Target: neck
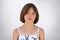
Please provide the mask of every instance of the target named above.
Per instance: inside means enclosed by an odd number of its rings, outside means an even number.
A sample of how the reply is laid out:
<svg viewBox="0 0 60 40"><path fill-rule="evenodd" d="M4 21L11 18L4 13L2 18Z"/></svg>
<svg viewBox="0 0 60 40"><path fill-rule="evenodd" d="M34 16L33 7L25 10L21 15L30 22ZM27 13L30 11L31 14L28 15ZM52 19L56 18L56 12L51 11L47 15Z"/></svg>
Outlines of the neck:
<svg viewBox="0 0 60 40"><path fill-rule="evenodd" d="M34 24L32 23L26 22L23 24L27 27L25 28L33 28L34 26Z"/></svg>

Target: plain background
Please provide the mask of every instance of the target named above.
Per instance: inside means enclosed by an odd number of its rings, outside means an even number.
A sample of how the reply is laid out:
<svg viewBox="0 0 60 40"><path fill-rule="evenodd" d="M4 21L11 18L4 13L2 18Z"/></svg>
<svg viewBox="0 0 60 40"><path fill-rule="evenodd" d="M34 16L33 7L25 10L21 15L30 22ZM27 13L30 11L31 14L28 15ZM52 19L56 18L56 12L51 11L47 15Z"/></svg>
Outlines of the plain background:
<svg viewBox="0 0 60 40"><path fill-rule="evenodd" d="M45 33L45 40L60 40L60 0L0 0L0 40L13 40L13 31L16 27L17 28L23 24L20 20L19 17L20 19L20 14L21 10L25 4L30 3L31 3L35 4L39 12L40 18L39 16L39 21L36 25L44 29Z"/></svg>

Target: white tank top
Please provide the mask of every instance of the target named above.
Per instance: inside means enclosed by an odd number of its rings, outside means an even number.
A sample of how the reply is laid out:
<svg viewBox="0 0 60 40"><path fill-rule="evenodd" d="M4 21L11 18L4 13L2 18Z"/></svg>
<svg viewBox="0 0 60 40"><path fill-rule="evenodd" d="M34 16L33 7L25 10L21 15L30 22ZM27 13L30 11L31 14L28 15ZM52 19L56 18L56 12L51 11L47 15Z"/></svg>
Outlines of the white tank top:
<svg viewBox="0 0 60 40"><path fill-rule="evenodd" d="M17 39L22 40L40 40L39 33L39 27L37 30L37 34L35 35L21 35L20 30L18 27L19 38Z"/></svg>

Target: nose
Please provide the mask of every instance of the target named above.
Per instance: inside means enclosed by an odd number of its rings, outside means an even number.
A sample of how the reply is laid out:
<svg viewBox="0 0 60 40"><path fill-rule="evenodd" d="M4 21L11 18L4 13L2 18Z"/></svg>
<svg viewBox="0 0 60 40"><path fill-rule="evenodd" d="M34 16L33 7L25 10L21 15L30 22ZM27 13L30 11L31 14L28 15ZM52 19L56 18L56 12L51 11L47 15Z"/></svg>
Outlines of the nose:
<svg viewBox="0 0 60 40"><path fill-rule="evenodd" d="M32 14L28 14L28 16L32 16Z"/></svg>
<svg viewBox="0 0 60 40"><path fill-rule="evenodd" d="M28 17L32 17L32 14L29 14Z"/></svg>

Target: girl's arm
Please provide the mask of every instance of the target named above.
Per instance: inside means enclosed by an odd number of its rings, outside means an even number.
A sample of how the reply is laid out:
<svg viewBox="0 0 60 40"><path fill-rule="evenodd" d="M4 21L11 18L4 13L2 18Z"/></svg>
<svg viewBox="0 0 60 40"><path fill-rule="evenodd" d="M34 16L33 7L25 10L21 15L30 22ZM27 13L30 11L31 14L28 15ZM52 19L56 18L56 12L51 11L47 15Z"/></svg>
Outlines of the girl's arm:
<svg viewBox="0 0 60 40"><path fill-rule="evenodd" d="M18 40L18 32L16 28L13 32L13 40Z"/></svg>
<svg viewBox="0 0 60 40"><path fill-rule="evenodd" d="M44 30L42 29L40 29L40 34L39 32L40 40L45 40Z"/></svg>

